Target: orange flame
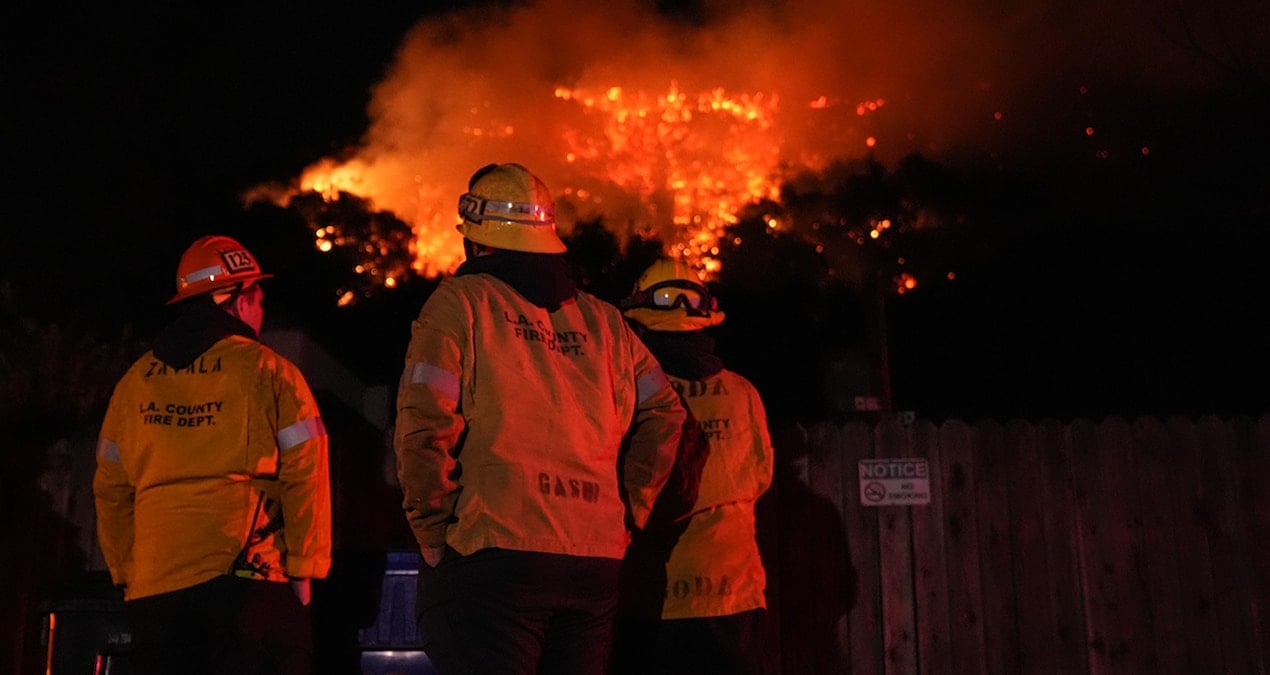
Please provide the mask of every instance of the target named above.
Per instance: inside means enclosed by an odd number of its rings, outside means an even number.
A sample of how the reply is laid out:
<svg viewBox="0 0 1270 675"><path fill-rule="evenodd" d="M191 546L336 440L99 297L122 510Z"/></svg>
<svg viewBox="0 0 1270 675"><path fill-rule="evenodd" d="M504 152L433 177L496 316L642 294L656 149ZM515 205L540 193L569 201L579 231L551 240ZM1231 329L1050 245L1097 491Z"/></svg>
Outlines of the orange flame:
<svg viewBox="0 0 1270 675"><path fill-rule="evenodd" d="M720 87L689 94L672 81L667 92L655 95L614 86L602 90L556 87L553 97L581 113L579 124L561 128L559 161L573 170L570 180L557 190L557 202L569 202L575 214L597 212L609 225L610 210L624 216L632 210L623 205L633 200L645 213L629 222L633 234L654 234L666 241L668 255L681 257L713 276L720 268L718 242L743 206L758 200L779 198L781 138L777 130L778 95L761 93L732 94ZM411 247L414 273L431 277L453 271L463 259L456 209L457 192L389 158L359 156L346 161L325 158L304 170L294 187L262 186L246 196L247 201L267 199L286 207L297 194L315 193L332 202L344 192L386 209L410 225L414 235ZM463 136L482 140L516 135L513 124L468 124L462 125ZM315 246L326 252L338 246L367 245L344 233L338 239L330 229L315 227ZM374 268L375 246L367 246L365 270ZM396 274L374 280L386 286L397 283ZM824 108L824 97L808 106ZM340 304L353 301L346 294Z"/></svg>
<svg viewBox="0 0 1270 675"><path fill-rule="evenodd" d="M666 93L654 96L641 92L631 92L616 86L597 92L559 87L555 97L573 102L602 121L602 139L574 133L566 135L566 160L580 171L610 183L654 207L655 218L663 208L673 228L667 252L713 273L719 270L718 241L744 204L763 199L779 198L779 140L774 130L779 101L776 95L752 94L732 95L720 88L688 95L673 81ZM670 205L657 205L658 196L670 195Z"/></svg>

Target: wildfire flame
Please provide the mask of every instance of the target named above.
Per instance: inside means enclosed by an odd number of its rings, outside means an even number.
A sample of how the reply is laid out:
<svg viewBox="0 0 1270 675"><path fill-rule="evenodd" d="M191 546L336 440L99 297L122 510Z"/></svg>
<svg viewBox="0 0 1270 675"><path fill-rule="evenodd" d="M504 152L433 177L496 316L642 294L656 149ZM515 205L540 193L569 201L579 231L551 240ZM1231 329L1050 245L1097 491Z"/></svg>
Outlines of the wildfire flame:
<svg viewBox="0 0 1270 675"><path fill-rule="evenodd" d="M1069 126L1102 159L1113 159L1114 128L1095 115L1094 88L1155 72L1149 87L1167 90L1186 80L1176 57L1160 68L1160 52L1143 48L1164 23L1140 20L1136 9L1105 3L1075 11L987 12L972 3L840 3L820 1L686 3L595 3L572 0L461 3L450 11L430 7L405 35L383 79L371 86L367 132L345 155L315 163L286 186L262 186L246 197L288 205L296 196L315 194L335 205L349 195L370 206L383 223L395 218L411 235L364 233L336 222L314 223L315 245L336 253L355 251L357 272L376 285L398 284L406 273L433 277L454 270L462 258L455 203L470 173L487 163L515 161L530 167L556 194L558 223L564 235L585 218L599 220L620 239L654 233L676 254L717 273L719 238L751 201L776 199L782 179L862 156L887 163L915 153L934 158L988 158L998 168L1033 160L1038 132L1048 141L1056 106L1080 108L1079 126ZM899 212L875 214L895 227L869 231L865 224L826 217L822 242L806 236L829 257L839 248L878 248L923 225ZM1070 39L1107 46L1109 51L1066 62L1073 50L1057 50ZM1088 76L1094 62L1112 69L1078 91L1053 85ZM1140 159L1153 151L1145 138L1135 140L1131 152ZM912 291L917 278L894 277L896 292ZM774 220L773 233L787 234L786 224Z"/></svg>
<svg viewBox="0 0 1270 675"><path fill-rule="evenodd" d="M743 206L758 200L779 198L782 146L777 121L780 97L774 93L731 93L720 87L688 94L673 80L665 92L656 94L614 86L602 90L556 87L553 98L579 110L581 124L561 129L558 160L572 169L570 182L554 190L574 214L628 215L628 234L657 234L666 242L668 255L681 257L711 276L720 269L718 242ZM298 194L315 193L332 202L343 194L354 195L378 207L389 204L389 210L411 226L414 236L410 246L413 272L427 277L452 272L463 259L461 240L454 227L459 221L454 204L458 193L415 173L409 186L399 178L409 167L357 157L343 162L327 158L307 168L293 187L262 186L245 197L249 201L269 199L285 207ZM322 252L349 246L365 249L366 258L356 271L374 270L382 242L361 241L348 231L315 226L315 244ZM466 123L460 133L475 140L516 136L514 125L488 126ZM392 286L399 275L386 274L380 283ZM824 97L807 105L824 109Z"/></svg>
<svg viewBox="0 0 1270 675"><path fill-rule="evenodd" d="M655 96L614 86L600 92L559 87L554 94L560 99L573 102L601 120L603 134L601 139L574 133L566 134L566 161L582 172L608 181L650 205L656 218L658 195L671 195L668 217L674 228L668 252L712 273L719 269L717 242L743 205L762 199L779 199L780 142L774 131L780 98L773 94L730 94L721 87L689 95L672 82L668 91Z"/></svg>
<svg viewBox="0 0 1270 675"><path fill-rule="evenodd" d="M262 186L245 197L287 206L300 195L317 195L334 205L347 195L406 224L411 234L407 241L326 222L312 222L316 247L356 253L355 271L376 286L399 284L405 273L431 277L452 272L463 259L456 204L472 171L491 162L519 161L541 176L556 196L558 226L566 236L579 221L599 220L620 239L655 236L666 245L666 254L683 258L713 276L720 270L720 240L749 203L779 200L780 186L790 173L821 169L844 157L930 147L925 134L897 127L910 119L889 114L891 98L876 95L903 83L890 73L864 71L843 50L848 45L865 55L894 42L828 4L799 2L797 8L755 6L715 16L715 25L686 29L648 16L647 8L598 6L562 0L539 0L493 8L497 21L476 10L422 21L407 35L387 76L373 87L368 113L373 125L345 156L317 161L287 185ZM385 259L404 255L409 262L405 272ZM926 62L906 55L903 67ZM815 64L814 68L789 68L794 62Z"/></svg>

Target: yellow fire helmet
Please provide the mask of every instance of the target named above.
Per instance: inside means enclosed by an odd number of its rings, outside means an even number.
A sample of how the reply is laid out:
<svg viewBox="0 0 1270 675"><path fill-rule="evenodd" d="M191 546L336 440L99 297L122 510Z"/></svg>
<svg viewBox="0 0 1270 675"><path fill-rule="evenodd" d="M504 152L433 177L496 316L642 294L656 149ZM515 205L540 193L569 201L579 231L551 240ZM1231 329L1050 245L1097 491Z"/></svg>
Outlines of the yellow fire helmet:
<svg viewBox="0 0 1270 675"><path fill-rule="evenodd" d="M456 227L463 236L477 243L497 248L534 253L562 253L567 250L556 230L554 201L546 185L522 165L513 163L487 165L473 174L468 191L459 198L458 210L463 222Z"/></svg>
<svg viewBox="0 0 1270 675"><path fill-rule="evenodd" d="M171 304L193 297L206 294L216 294L219 290L227 295L236 287L244 288L253 283L274 275L262 273L253 255L237 241L227 236L205 236L194 242L183 254L178 265L176 281L177 294L166 303Z"/></svg>
<svg viewBox="0 0 1270 675"><path fill-rule="evenodd" d="M632 294L620 303L626 316L652 330L665 331L694 331L717 325L725 319L725 313L717 309L717 301L697 273L686 262L664 258L656 261L648 267L638 280Z"/></svg>

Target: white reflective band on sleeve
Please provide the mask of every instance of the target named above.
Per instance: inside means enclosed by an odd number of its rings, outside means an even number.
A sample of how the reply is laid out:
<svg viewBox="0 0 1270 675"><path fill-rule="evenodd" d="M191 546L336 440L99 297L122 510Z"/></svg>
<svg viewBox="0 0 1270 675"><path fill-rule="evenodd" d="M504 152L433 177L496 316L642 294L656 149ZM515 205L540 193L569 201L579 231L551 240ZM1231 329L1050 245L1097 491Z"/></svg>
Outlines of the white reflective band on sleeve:
<svg viewBox="0 0 1270 675"><path fill-rule="evenodd" d="M104 460L116 463L120 462L119 449L116 443L106 438L99 438L96 454L100 458Z"/></svg>
<svg viewBox="0 0 1270 675"><path fill-rule="evenodd" d="M326 431L320 417L314 417L297 422L281 430L277 435L277 443L280 450L286 450L310 439L326 435Z"/></svg>
<svg viewBox="0 0 1270 675"><path fill-rule="evenodd" d="M410 382L414 384L425 384L440 394L456 401L459 399L460 383L458 376L441 368L425 363L417 363L412 367Z"/></svg>
<svg viewBox="0 0 1270 675"><path fill-rule="evenodd" d="M665 387L669 385L669 381L664 373L660 368L641 375L636 381L638 402L642 404L645 400Z"/></svg>

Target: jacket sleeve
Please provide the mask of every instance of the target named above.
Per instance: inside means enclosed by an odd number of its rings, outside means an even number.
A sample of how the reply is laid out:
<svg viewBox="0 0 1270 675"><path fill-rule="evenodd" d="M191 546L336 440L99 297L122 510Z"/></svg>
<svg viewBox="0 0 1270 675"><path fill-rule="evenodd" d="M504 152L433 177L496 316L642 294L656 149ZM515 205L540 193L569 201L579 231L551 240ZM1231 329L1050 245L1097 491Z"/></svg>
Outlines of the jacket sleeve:
<svg viewBox="0 0 1270 675"><path fill-rule="evenodd" d="M622 481L629 503L632 526L642 530L648 521L655 501L666 483L678 453L683 424L687 415L679 397L658 363L642 342L632 333L628 331L632 346L637 397L634 416L622 461Z"/></svg>
<svg viewBox="0 0 1270 675"><path fill-rule="evenodd" d="M645 533L657 532L677 538L698 500L704 466L710 455L711 448L697 420L690 409L685 406L686 418L682 426L678 452L667 482L657 497L649 519L645 526ZM673 547L674 541L667 542Z"/></svg>
<svg viewBox="0 0 1270 675"><path fill-rule="evenodd" d="M751 432L753 440L753 474L754 482L752 499L756 500L769 489L773 479L774 461L774 452L764 406L757 389L751 384L748 388L750 405Z"/></svg>
<svg viewBox="0 0 1270 675"><path fill-rule="evenodd" d="M285 564L287 576L297 578L324 578L331 567L332 536L331 531L331 494L329 474L329 441L315 400L307 383L297 368L286 363L274 377L275 395L278 401L277 444L280 454L279 479L286 557Z"/></svg>
<svg viewBox="0 0 1270 675"><path fill-rule="evenodd" d="M458 494L458 485L454 478L461 435L466 425L460 411L463 354L459 345L466 340L446 326L467 326L463 320L445 321L447 316L458 310L456 297L442 284L432 295L413 324L403 372L399 383L394 444L399 482L403 493L403 510L416 539L422 549L445 545L447 525L453 516Z"/></svg>
<svg viewBox="0 0 1270 675"><path fill-rule="evenodd" d="M121 431L118 425L118 402L112 398L98 441L96 452L96 469L93 483L99 544L114 585L127 586L132 570L132 550L135 532L134 513L135 491L121 463L119 446Z"/></svg>

